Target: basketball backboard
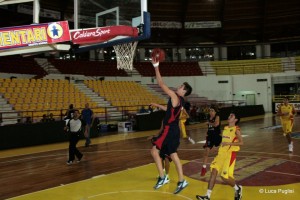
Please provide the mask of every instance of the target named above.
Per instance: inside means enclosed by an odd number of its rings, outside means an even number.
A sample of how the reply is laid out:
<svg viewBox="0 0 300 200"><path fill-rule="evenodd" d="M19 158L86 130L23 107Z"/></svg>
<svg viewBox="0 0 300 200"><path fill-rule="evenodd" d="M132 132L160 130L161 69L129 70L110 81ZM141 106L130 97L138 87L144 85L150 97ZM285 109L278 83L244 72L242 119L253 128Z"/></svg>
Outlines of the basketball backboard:
<svg viewBox="0 0 300 200"><path fill-rule="evenodd" d="M150 15L147 11L147 0L74 0L74 29L79 30L100 27L121 26L125 26L138 27L138 36L134 37L130 36L122 35L112 38L110 38L102 42L96 44L92 44L81 46L77 49L74 49L76 53L104 47L112 46L116 44L125 43L142 40L150 37Z"/></svg>
<svg viewBox="0 0 300 200"><path fill-rule="evenodd" d="M78 28L88 28L110 26L121 25L125 25L132 26L132 19L139 17L143 18L142 11L147 11L147 0L77 0L78 4L73 6L75 8L78 7ZM142 19L136 23L140 24ZM73 16L75 17L75 12Z"/></svg>

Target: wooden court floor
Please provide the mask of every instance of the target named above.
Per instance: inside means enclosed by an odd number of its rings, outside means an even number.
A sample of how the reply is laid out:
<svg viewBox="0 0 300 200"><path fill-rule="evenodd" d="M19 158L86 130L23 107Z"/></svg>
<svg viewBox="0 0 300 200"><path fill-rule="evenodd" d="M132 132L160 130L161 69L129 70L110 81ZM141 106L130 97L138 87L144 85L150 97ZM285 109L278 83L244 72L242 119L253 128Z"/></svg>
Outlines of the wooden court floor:
<svg viewBox="0 0 300 200"><path fill-rule="evenodd" d="M193 145L183 138L178 152L183 164L184 175L189 184L187 188L177 195L172 194L176 186L177 178L176 171L173 164L171 164L170 175L170 183L157 190L153 189L158 174L150 154L151 143L147 140L149 135L156 134L157 130L152 131L125 133L117 133L93 138L91 147L84 147L84 141L79 141L79 146L84 155L82 162L74 164L70 166L66 165L68 143L63 143L0 151L0 199L33 200L88 200L110 200L117 199L134 200L161 199L168 200L195 199L195 194L205 194L210 172L204 177L200 177L203 152L203 143L205 139L206 127L201 123L187 126L188 133L192 136L197 143ZM272 199L295 200L300 198L300 115L295 118L294 136L299 138L294 140L294 153L288 153L287 143L282 133L279 121L270 114L262 116L242 119L240 125L245 144L238 153L235 174L236 181L243 186L243 200L257 199L268 200ZM222 200L233 200L233 189L226 185L225 186L218 177L211 199ZM209 161L211 161L216 154L211 154ZM226 121L221 123L225 125Z"/></svg>

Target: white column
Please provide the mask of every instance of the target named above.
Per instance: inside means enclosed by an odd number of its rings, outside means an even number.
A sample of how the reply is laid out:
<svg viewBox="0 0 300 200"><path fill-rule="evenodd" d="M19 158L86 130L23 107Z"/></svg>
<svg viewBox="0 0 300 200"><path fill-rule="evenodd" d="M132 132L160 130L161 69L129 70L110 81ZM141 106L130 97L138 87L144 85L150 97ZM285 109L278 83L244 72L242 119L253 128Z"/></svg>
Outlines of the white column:
<svg viewBox="0 0 300 200"><path fill-rule="evenodd" d="M104 60L104 49L102 48L97 51L98 55L98 59L100 60Z"/></svg>
<svg viewBox="0 0 300 200"><path fill-rule="evenodd" d="M172 48L172 50L173 62L178 62L178 53L177 48Z"/></svg>
<svg viewBox="0 0 300 200"><path fill-rule="evenodd" d="M223 47L221 47L221 60L227 60L227 47L225 46Z"/></svg>
<svg viewBox="0 0 300 200"><path fill-rule="evenodd" d="M34 0L33 3L33 22L34 24L38 24L39 22L40 5L39 0Z"/></svg>
<svg viewBox="0 0 300 200"><path fill-rule="evenodd" d="M74 29L78 29L79 27L79 20L78 22L79 17L78 17L80 2L79 4L79 0L74 0Z"/></svg>
<svg viewBox="0 0 300 200"><path fill-rule="evenodd" d="M185 48L182 48L178 49L178 51L181 55L181 61L186 61L186 49Z"/></svg>
<svg viewBox="0 0 300 200"><path fill-rule="evenodd" d="M90 50L89 53L89 59L91 60L95 60L96 58L95 54L97 53L97 50Z"/></svg>
<svg viewBox="0 0 300 200"><path fill-rule="evenodd" d="M256 45L256 58L258 59L262 58L262 45Z"/></svg>
<svg viewBox="0 0 300 200"><path fill-rule="evenodd" d="M263 57L266 58L270 58L271 56L271 48L270 44L264 44L263 47Z"/></svg>
<svg viewBox="0 0 300 200"><path fill-rule="evenodd" d="M147 12L147 0L141 0L141 23L144 24L144 12Z"/></svg>
<svg viewBox="0 0 300 200"><path fill-rule="evenodd" d="M214 56L213 54L214 57L215 62L216 61L220 59L219 51L219 47L215 47L214 46L213 51Z"/></svg>

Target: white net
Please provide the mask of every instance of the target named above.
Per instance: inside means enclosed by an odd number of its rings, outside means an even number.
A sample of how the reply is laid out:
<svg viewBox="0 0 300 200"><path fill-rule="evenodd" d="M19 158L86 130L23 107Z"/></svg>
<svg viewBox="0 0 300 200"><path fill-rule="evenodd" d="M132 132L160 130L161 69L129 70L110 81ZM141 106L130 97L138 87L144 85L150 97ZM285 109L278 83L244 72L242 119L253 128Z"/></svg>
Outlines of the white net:
<svg viewBox="0 0 300 200"><path fill-rule="evenodd" d="M133 42L116 45L113 46L116 53L117 63L117 67L118 69L133 70L133 59L135 55L136 45L137 47L138 42L136 41Z"/></svg>

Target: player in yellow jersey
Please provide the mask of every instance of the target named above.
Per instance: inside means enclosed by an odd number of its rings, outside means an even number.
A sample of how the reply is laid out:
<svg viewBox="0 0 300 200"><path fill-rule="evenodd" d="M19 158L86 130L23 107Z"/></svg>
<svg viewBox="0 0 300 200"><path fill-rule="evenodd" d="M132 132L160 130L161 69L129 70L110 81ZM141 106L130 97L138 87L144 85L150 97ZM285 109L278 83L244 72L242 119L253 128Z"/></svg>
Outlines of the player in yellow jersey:
<svg viewBox="0 0 300 200"><path fill-rule="evenodd" d="M286 138L288 142L288 146L289 152L293 152L293 144L291 136L292 128L293 128L294 116L296 114L295 109L293 106L294 105L289 104L289 100L288 97L284 97L283 99L283 103L278 109L277 115L280 116L282 128L283 130L283 134Z"/></svg>
<svg viewBox="0 0 300 200"><path fill-rule="evenodd" d="M240 200L242 197L242 186L236 184L233 174L234 174L234 168L236 160L236 153L240 150L240 146L243 145L243 141L240 129L237 125L240 119L237 113L232 111L228 118L228 126L225 126L222 135L222 142L218 151L218 155L214 159L210 166L211 172L210 179L208 183L208 187L206 195L202 196L196 195L197 200L209 200L212 192L213 187L214 187L217 175L219 174L224 182L229 185L233 187L235 191L235 200Z"/></svg>

